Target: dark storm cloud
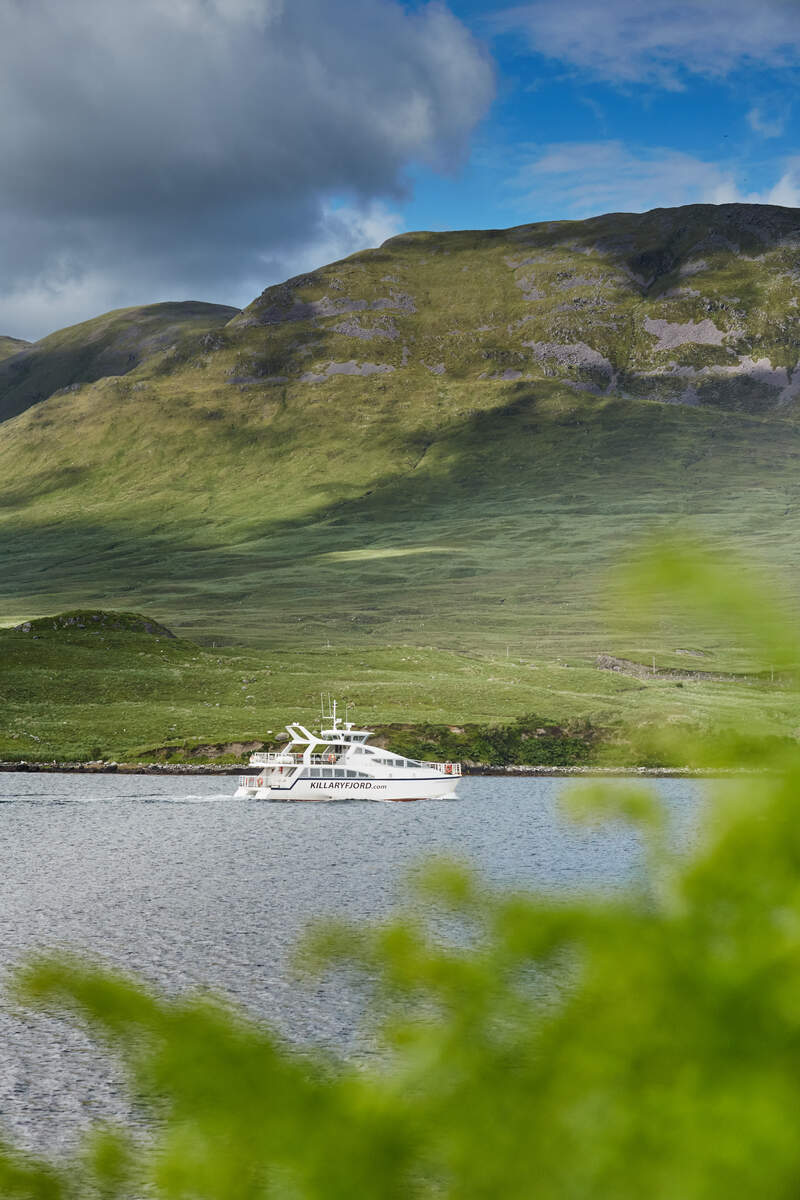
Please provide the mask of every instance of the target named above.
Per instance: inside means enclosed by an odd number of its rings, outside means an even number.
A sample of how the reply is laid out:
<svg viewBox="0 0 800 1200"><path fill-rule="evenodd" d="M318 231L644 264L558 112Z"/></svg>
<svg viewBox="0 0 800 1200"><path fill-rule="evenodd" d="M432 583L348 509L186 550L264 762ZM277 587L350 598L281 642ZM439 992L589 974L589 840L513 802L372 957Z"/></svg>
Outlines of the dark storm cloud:
<svg viewBox="0 0 800 1200"><path fill-rule="evenodd" d="M364 236L392 233L397 223L377 202L400 196L403 168L417 160L445 169L459 162L470 133L488 106L493 88L491 67L464 27L443 7L432 5L411 13L391 0L219 0L0 0L0 333L27 320L53 325L115 303L189 294L228 301L236 291L242 300L314 246L347 252ZM330 199L350 196L349 206L331 209Z"/></svg>

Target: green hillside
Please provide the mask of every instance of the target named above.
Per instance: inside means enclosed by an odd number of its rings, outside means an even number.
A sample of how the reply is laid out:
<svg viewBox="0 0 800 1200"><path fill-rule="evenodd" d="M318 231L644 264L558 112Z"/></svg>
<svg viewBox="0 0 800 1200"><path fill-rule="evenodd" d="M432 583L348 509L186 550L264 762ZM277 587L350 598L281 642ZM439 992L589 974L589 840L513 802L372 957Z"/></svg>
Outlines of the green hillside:
<svg viewBox="0 0 800 1200"><path fill-rule="evenodd" d="M8 336L0 336L0 362L29 348L32 344L24 340Z"/></svg>
<svg viewBox="0 0 800 1200"><path fill-rule="evenodd" d="M271 289L222 327L185 334L114 376L53 395L0 424L0 619L10 624L57 611L90 606L155 613L185 638L317 654L310 689L328 688L327 647L357 663L361 654L402 647L527 663L526 671L576 670L574 713L609 674L593 667L600 653L679 667L689 653L711 671L748 671L760 666L722 629L693 630L667 610L654 628L626 605L610 622L607 596L614 568L644 536L685 527L742 552L757 572L794 581L800 541L800 370L800 211L725 204L474 233L410 234ZM522 693L505 715L537 710L559 717L558 705L528 704ZM79 358L83 344L74 330L67 333Z"/></svg>
<svg viewBox="0 0 800 1200"><path fill-rule="evenodd" d="M671 671L659 660L655 677L601 669L593 663L568 664L427 647L355 646L273 646L269 651L244 647L199 646L141 615L83 611L0 631L0 760L53 761L105 758L121 761L235 761L274 737L290 718L312 723L319 718L319 692L323 686L351 706L351 714L371 726L413 724L417 730L385 729L386 741L401 752L446 758L467 758L476 732L462 725L503 726L525 716L528 738L509 759L543 763L576 761L574 746L586 749L578 761L623 764L641 760L641 741L665 726L710 731L745 719L754 738L795 733L799 696L783 681L765 676L734 679L704 677L695 659L683 657ZM488 747L473 757L507 762Z"/></svg>
<svg viewBox="0 0 800 1200"><path fill-rule="evenodd" d="M183 342L187 335L195 338L209 333L227 322L238 310L225 306L196 302L180 302L121 309L54 333L33 344L21 343L11 352L16 357L0 366L0 421L7 419L65 388L73 388L105 377L125 375L155 355ZM0 341L0 359L6 358Z"/></svg>

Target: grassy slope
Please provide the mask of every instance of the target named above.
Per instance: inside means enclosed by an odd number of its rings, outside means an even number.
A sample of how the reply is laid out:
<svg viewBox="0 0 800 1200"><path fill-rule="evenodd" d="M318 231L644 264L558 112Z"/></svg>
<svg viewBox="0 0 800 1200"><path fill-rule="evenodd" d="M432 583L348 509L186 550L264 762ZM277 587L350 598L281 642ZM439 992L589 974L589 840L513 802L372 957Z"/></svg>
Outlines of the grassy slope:
<svg viewBox="0 0 800 1200"><path fill-rule="evenodd" d="M34 344L20 343L11 362L0 350L0 359L7 358L0 368L0 420L8 419L62 389L92 382L104 377L124 375L149 358L190 335L196 337L208 334L230 320L238 310L225 306L189 301L120 309L49 335Z"/></svg>
<svg viewBox="0 0 800 1200"><path fill-rule="evenodd" d="M190 637L243 643L313 664L308 695L358 679L359 663L383 655L426 660L410 678L392 667L378 718L401 721L410 707L423 719L491 719L534 710L559 719L607 712L619 680L590 665L602 650L678 666L687 647L706 651L703 667L738 671L756 666L724 630L691 630L669 612L652 628L628 608L610 624L605 601L608 572L648 531L687 525L744 551L759 570L791 575L797 562L800 434L793 397L747 373L749 361L791 368L798 358L796 211L724 206L487 233L409 235L266 293L225 328L154 355L127 375L56 396L0 426L0 611L7 622L78 605L145 609ZM627 681L631 714L659 695L653 713L707 715L743 700L739 685L645 686ZM720 346L686 343L662 352L644 319L696 325L712 317L726 341ZM426 655L475 662L475 693L460 687L460 668L427 671ZM540 350L554 344L591 346L612 365L613 377L582 351L565 362ZM395 367L393 372L302 381L349 362ZM278 721L281 671L259 720ZM700 404L665 404L689 378ZM738 375L715 374L718 363L742 367ZM519 380L487 378L520 370ZM215 726L202 736L234 736Z"/></svg>
<svg viewBox="0 0 800 1200"><path fill-rule="evenodd" d="M29 348L32 344L27 341L9 336L0 336L0 362Z"/></svg>
<svg viewBox="0 0 800 1200"><path fill-rule="evenodd" d="M289 719L316 720L321 682L353 706L359 722L505 722L514 714L534 713L567 726L588 719L607 733L599 761L630 762L629 732L668 721L711 729L750 713L753 734L793 733L797 720L797 696L776 682L722 683L634 679L593 668L425 648L273 648L270 652L240 648L204 648L190 642L109 628L42 630L36 635L0 630L0 700L4 716L0 733L0 758L39 760L92 758L99 753L119 760L152 759L156 747L267 738Z"/></svg>

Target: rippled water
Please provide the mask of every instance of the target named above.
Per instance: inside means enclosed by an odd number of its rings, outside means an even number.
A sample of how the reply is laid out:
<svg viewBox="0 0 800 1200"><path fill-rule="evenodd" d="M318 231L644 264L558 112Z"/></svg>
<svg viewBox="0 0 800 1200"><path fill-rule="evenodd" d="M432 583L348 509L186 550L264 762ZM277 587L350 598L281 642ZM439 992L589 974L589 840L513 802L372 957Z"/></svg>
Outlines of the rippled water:
<svg viewBox="0 0 800 1200"><path fill-rule="evenodd" d="M558 800L567 780L464 778L458 800L410 803L277 804L231 799L235 778L49 775L0 773L0 964L3 974L29 952L53 946L88 951L173 991L202 985L224 993L296 1041L318 1040L350 1053L368 1054L371 1048L359 1030L359 998L334 981L303 987L286 968L299 934L314 918L334 915L368 921L388 914L402 896L404 878L426 855L444 854L473 862L490 880L558 890L625 888L642 868L636 835L621 825L577 827L561 817ZM127 1109L112 1068L79 1030L62 1021L15 1012L0 995L0 1129L35 1147L64 1148L88 1119L124 1117ZM701 789L696 783L662 779L656 785L671 815L675 839L683 845L695 827Z"/></svg>

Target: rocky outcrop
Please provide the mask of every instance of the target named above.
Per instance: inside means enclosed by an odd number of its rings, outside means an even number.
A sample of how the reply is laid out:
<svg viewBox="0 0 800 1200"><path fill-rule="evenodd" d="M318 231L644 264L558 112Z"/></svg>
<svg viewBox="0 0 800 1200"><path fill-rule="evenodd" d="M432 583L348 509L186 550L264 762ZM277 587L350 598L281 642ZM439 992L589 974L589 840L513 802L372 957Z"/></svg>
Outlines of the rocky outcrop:
<svg viewBox="0 0 800 1200"><path fill-rule="evenodd" d="M729 673L657 667L652 668L642 663L601 653L595 660L595 665L600 669L612 671L642 680L665 679L683 681L711 681L748 683L754 681L754 677Z"/></svg>
<svg viewBox="0 0 800 1200"><path fill-rule="evenodd" d="M353 360L346 362L330 362L319 372L308 371L300 375L300 383L317 383L322 382L334 376L354 376L365 377L390 373L395 370L394 366L387 364L378 364L370 362L358 363Z"/></svg>

